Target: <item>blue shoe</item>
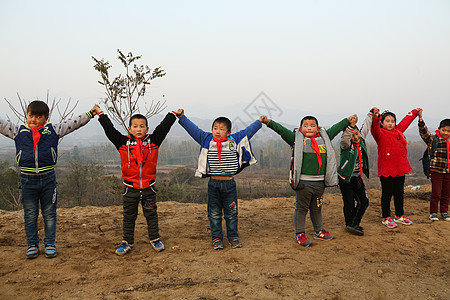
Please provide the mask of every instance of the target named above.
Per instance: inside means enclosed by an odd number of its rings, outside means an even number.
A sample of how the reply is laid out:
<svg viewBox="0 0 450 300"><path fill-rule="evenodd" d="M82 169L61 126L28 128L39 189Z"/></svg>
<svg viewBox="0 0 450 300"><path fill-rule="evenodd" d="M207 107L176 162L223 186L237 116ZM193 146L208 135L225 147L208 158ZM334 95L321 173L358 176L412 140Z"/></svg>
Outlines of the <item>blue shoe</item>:
<svg viewBox="0 0 450 300"><path fill-rule="evenodd" d="M38 257L39 255L39 249L37 245L31 245L33 246L29 246L27 250L26 257L28 259L33 259Z"/></svg>
<svg viewBox="0 0 450 300"><path fill-rule="evenodd" d="M46 245L45 247L45 251L44 251L46 259L47 258L53 258L57 256L57 252L55 246L53 245Z"/></svg>
<svg viewBox="0 0 450 300"><path fill-rule="evenodd" d="M230 244L233 249L237 248L241 248L242 246L242 244L240 242L238 238L235 238L231 240L230 243Z"/></svg>
<svg viewBox="0 0 450 300"><path fill-rule="evenodd" d="M164 250L165 248L165 247L160 238L158 238L156 239L151 241L151 244L155 250L155 251L160 252Z"/></svg>
<svg viewBox="0 0 450 300"><path fill-rule="evenodd" d="M128 252L133 248L133 244L128 244L128 242L124 241L122 241L122 242L117 248L115 252L116 254L120 256L124 255Z"/></svg>
<svg viewBox="0 0 450 300"><path fill-rule="evenodd" d="M450 221L450 217L448 213L441 213L441 217L446 221Z"/></svg>

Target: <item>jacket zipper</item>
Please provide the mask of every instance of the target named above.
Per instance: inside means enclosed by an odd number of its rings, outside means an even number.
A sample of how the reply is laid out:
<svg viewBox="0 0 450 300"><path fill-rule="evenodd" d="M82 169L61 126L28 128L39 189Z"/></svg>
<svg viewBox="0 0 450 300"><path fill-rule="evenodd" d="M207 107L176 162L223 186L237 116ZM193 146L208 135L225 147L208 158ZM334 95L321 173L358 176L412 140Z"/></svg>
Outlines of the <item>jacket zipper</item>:
<svg viewBox="0 0 450 300"><path fill-rule="evenodd" d="M142 166L143 165L139 166L140 174L140 189L143 189L142 173Z"/></svg>
<svg viewBox="0 0 450 300"><path fill-rule="evenodd" d="M35 152L35 159L36 173L40 172L38 171L39 167L38 158L38 145L36 145Z"/></svg>

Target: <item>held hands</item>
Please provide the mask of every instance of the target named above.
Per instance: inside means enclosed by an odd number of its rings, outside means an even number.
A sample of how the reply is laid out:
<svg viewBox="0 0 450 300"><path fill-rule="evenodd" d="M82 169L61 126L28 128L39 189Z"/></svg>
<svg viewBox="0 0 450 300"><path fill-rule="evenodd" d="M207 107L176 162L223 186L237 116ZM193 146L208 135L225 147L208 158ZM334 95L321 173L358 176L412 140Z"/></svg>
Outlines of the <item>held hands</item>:
<svg viewBox="0 0 450 300"><path fill-rule="evenodd" d="M375 107L374 106L371 110L371 111L374 115L378 117L380 111L379 108Z"/></svg>
<svg viewBox="0 0 450 300"><path fill-rule="evenodd" d="M180 109L172 111L176 116L178 118L182 117L184 114L184 109Z"/></svg>
<svg viewBox="0 0 450 300"><path fill-rule="evenodd" d="M374 107L369 111L372 112L375 117L378 118L380 113L380 112L379 108L375 107Z"/></svg>
<svg viewBox="0 0 450 300"><path fill-rule="evenodd" d="M100 108L98 104L95 104L91 110L89 111L91 112L93 116L97 115L103 112Z"/></svg>
<svg viewBox="0 0 450 300"><path fill-rule="evenodd" d="M423 109L421 108L417 108L419 120L421 123L423 120L423 116L422 118L423 113Z"/></svg>
<svg viewBox="0 0 450 300"><path fill-rule="evenodd" d="M262 115L261 117L260 115L259 121L267 125L270 121L270 119L266 116Z"/></svg>
<svg viewBox="0 0 450 300"><path fill-rule="evenodd" d="M348 117L348 120L351 126L354 127L355 127L356 123L357 125L358 118L356 114L353 115Z"/></svg>

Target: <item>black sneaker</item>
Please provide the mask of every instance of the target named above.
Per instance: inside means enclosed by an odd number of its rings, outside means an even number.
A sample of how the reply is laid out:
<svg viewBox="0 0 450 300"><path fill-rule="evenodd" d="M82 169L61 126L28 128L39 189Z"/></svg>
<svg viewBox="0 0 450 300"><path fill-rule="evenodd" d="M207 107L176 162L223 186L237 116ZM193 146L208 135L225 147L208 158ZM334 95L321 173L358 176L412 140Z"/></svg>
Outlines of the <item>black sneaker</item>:
<svg viewBox="0 0 450 300"><path fill-rule="evenodd" d="M215 238L215 240L214 238L212 242L213 244L213 249L216 250L223 249L223 243L219 238Z"/></svg>
<svg viewBox="0 0 450 300"><path fill-rule="evenodd" d="M357 226L347 226L346 228L348 232L352 234L361 236L364 235L363 227L355 225Z"/></svg>

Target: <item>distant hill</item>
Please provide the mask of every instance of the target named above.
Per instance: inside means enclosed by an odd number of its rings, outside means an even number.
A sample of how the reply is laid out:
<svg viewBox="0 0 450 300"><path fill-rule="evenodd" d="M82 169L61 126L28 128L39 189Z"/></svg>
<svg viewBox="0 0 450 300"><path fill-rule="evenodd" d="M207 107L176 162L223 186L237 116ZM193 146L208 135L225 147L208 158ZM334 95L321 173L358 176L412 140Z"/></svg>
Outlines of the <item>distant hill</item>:
<svg viewBox="0 0 450 300"><path fill-rule="evenodd" d="M93 120L83 127L64 137L60 145L63 146L72 146L76 145L81 146L88 146L94 144L101 144L109 142L104 133L102 128L97 120ZM179 141L191 139L191 138L183 128L176 122L173 126L166 139L180 140ZM264 139L278 139L279 135L274 132L263 125L262 129L253 138L257 140ZM210 132L213 120L211 119L203 119L195 117L189 117L200 129ZM416 123L415 120L408 129L405 134L408 141L416 141L420 140ZM244 121L238 117L232 120L232 133L243 129L254 121ZM150 132L160 123L164 116L162 113L149 119ZM320 124L326 128L330 128L336 120L335 116L332 122L329 116L324 121L319 119ZM0 146L13 146L14 142L6 138L0 138ZM287 128L292 129L296 128L299 126L274 119ZM117 125L118 130L125 134L121 127ZM373 141L373 137L369 136L368 141ZM434 132L435 128L430 128L430 132Z"/></svg>

